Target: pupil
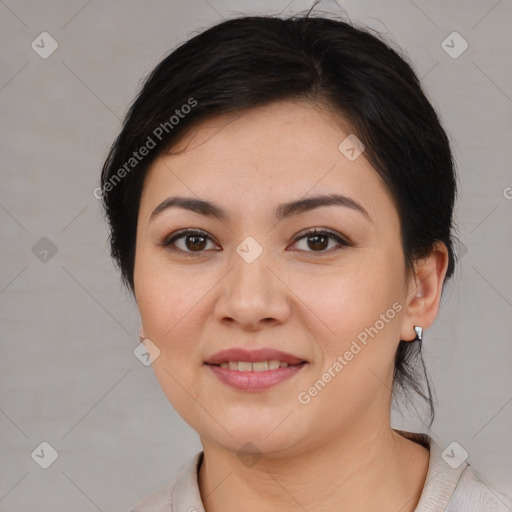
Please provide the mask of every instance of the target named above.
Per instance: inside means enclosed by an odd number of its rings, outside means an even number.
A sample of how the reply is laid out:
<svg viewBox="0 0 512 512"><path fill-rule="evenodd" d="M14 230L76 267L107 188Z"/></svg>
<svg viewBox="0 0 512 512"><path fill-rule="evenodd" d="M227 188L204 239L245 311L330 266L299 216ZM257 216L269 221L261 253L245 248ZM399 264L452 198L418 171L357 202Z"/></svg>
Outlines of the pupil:
<svg viewBox="0 0 512 512"><path fill-rule="evenodd" d="M195 240L202 239L203 243L201 243L197 244L196 242L192 242L192 247L187 243L187 247L192 250L196 249L200 250L204 248L206 244L205 241L205 237L197 235L189 235L187 238L187 242L191 242L189 241L191 240Z"/></svg>
<svg viewBox="0 0 512 512"><path fill-rule="evenodd" d="M328 245L328 237L325 235L313 235L309 237L308 237L310 241L313 240L317 240L311 244L310 242L309 244L310 248L325 249ZM324 243L320 242L317 241L321 238ZM327 240L327 244L325 243Z"/></svg>

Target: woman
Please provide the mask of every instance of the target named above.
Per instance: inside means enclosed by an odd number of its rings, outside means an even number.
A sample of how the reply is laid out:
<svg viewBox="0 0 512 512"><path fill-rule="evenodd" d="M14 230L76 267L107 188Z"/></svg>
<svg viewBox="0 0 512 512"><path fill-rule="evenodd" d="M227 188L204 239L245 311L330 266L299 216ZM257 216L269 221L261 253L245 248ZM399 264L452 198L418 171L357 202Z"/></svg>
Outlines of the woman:
<svg viewBox="0 0 512 512"><path fill-rule="evenodd" d="M138 305L142 322L140 340L144 343L157 378L171 405L199 435L203 447L175 481L140 502L134 511L328 510L430 511L509 510L512 502L477 478L460 445L441 447L429 436L390 428L391 401L401 391L417 391L430 405L430 425L434 414L428 380L425 390L415 371L424 332L436 319L444 283L453 273L455 264L452 217L457 182L448 139L410 66L380 39L341 21L307 17L244 17L223 22L188 40L156 66L131 108L102 170L102 198L111 230L111 253Z"/></svg>

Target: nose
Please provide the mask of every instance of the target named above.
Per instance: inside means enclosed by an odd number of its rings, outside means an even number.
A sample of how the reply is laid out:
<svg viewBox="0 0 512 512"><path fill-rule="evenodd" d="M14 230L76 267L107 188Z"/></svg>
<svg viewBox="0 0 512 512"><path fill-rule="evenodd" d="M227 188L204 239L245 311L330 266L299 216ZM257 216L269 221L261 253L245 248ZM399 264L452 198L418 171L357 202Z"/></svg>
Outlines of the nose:
<svg viewBox="0 0 512 512"><path fill-rule="evenodd" d="M256 331L272 324L280 324L286 321L290 314L290 306L288 290L279 269L264 252L255 261L249 262L245 261L238 253L234 252L231 261L231 270L219 285L219 296L215 306L215 315L217 320L225 324L237 324L245 330Z"/></svg>

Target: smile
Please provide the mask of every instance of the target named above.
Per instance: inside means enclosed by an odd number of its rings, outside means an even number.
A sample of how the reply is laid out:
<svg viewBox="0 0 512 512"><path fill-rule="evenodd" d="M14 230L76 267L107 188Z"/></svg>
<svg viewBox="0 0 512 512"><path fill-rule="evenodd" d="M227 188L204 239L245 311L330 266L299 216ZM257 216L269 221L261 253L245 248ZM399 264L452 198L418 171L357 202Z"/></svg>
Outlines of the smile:
<svg viewBox="0 0 512 512"><path fill-rule="evenodd" d="M256 372L277 370L279 368L285 368L289 366L288 362L284 362L277 360L268 360L264 361L251 362L245 361L231 361L223 362L218 365L222 368L228 368L231 370L246 372L249 371L258 371Z"/></svg>

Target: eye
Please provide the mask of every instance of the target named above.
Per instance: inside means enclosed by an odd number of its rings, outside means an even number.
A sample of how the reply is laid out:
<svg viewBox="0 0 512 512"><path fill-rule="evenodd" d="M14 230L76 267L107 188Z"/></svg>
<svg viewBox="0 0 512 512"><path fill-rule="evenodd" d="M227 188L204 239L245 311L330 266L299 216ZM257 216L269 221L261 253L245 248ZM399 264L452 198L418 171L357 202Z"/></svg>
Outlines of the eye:
<svg viewBox="0 0 512 512"><path fill-rule="evenodd" d="M160 242L157 243L157 245L165 247L172 251L185 253L187 256L203 252L207 245L207 241L211 239L206 233L198 230L190 229L186 229L171 235L165 238ZM181 246L177 246L177 242L181 242Z"/></svg>
<svg viewBox="0 0 512 512"><path fill-rule="evenodd" d="M194 256L194 253L204 253L209 241L211 242L209 235L202 231L193 229L186 229L170 235L156 244L175 252L180 252L188 256ZM321 229L312 229L295 239L294 245L303 240L307 240L305 248L299 249L308 252L316 252L325 253L329 247L329 241L334 240L340 247L347 247L352 245L339 234L333 231L323 228ZM312 248L312 251L308 251L307 247Z"/></svg>
<svg viewBox="0 0 512 512"><path fill-rule="evenodd" d="M325 251L329 246L329 240L333 240L338 243L338 246L347 247L352 245L340 235L338 233L324 229L312 229L307 232L298 238L295 243L296 243L302 240L306 240L305 246L314 249L310 251L306 249L300 249L307 252L319 252L324 253L333 251Z"/></svg>

